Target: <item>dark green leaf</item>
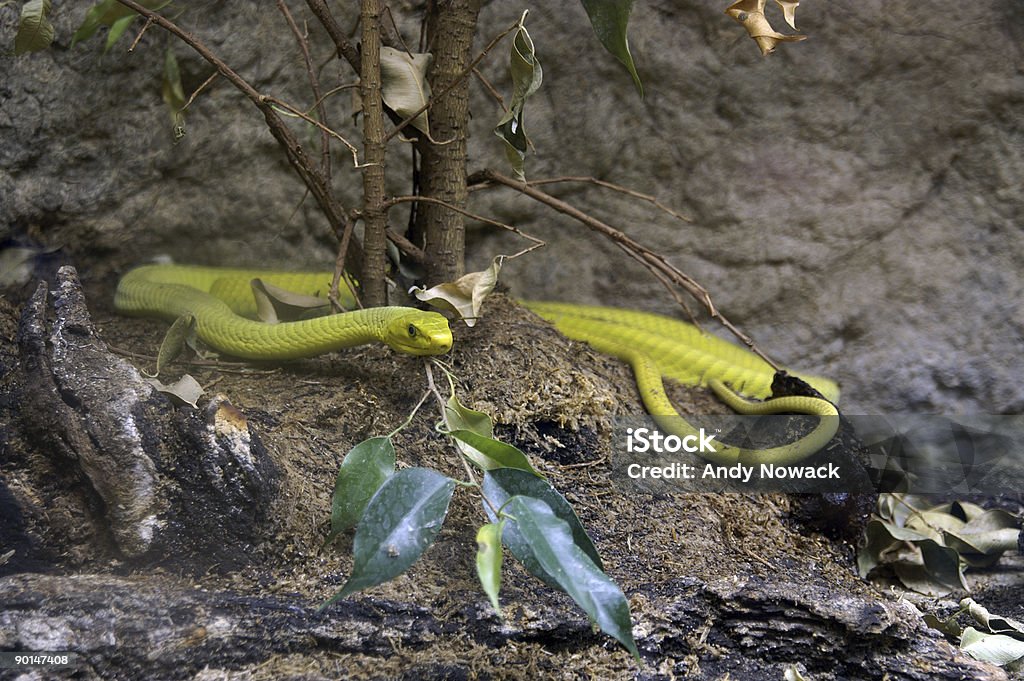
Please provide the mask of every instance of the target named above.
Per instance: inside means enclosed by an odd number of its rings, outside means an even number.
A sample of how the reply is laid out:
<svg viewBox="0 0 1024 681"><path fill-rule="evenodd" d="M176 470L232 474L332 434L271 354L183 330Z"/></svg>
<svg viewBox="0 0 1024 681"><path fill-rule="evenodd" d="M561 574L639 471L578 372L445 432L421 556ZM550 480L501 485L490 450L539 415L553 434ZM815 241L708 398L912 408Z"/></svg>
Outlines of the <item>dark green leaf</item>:
<svg viewBox="0 0 1024 681"><path fill-rule="evenodd" d="M469 430L456 430L449 433L459 442L462 454L473 463L485 471L501 468L511 468L525 471L537 476L543 477L541 473L535 470L526 455L516 447L489 437L485 437Z"/></svg>
<svg viewBox="0 0 1024 681"><path fill-rule="evenodd" d="M556 516L569 525L575 542L588 556L594 564L603 569L603 565L596 548L567 500L546 480L517 469L506 468L485 472L481 491L496 508L501 508L514 496L520 495L539 499L548 505ZM558 583L546 572L533 554L529 543L514 525L509 524L504 529L503 540L515 557L534 575L552 587L559 588ZM489 505L485 503L484 508L493 523L498 519Z"/></svg>
<svg viewBox="0 0 1024 681"><path fill-rule="evenodd" d="M369 502L357 528L353 544L354 565L348 580L340 591L321 607L326 606L357 591L391 580L409 568L434 541L441 528L455 487L455 481L435 471L422 468L410 468L399 471L386 480Z"/></svg>
<svg viewBox="0 0 1024 681"><path fill-rule="evenodd" d="M602 571L576 543L572 531L567 523L557 517L548 504L536 498L515 495L505 508L513 519L509 521L509 526L515 525L530 546L533 554L546 572L590 617L603 631L616 639L639 660L639 654L631 630L631 619L628 602L618 585Z"/></svg>
<svg viewBox="0 0 1024 681"><path fill-rule="evenodd" d="M501 617L499 598L503 557L501 537L505 523L504 519L498 523L490 523L480 527L476 536L478 547L476 558L477 573L483 589L488 596L496 613Z"/></svg>
<svg viewBox="0 0 1024 681"><path fill-rule="evenodd" d="M596 35L605 48L622 63L629 72L641 97L643 97L643 88L629 49L627 33L629 19L634 0L581 0L590 20Z"/></svg>
<svg viewBox="0 0 1024 681"><path fill-rule="evenodd" d="M31 0L22 7L19 24L14 43L14 54L18 55L45 49L52 43L54 36L54 29L48 18L51 7L51 0Z"/></svg>
<svg viewBox="0 0 1024 681"><path fill-rule="evenodd" d="M338 534L357 525L372 497L386 480L394 474L396 457L392 441L387 437L375 437L363 441L352 448L345 457L339 469L336 479L332 501L331 522L331 532L328 541Z"/></svg>

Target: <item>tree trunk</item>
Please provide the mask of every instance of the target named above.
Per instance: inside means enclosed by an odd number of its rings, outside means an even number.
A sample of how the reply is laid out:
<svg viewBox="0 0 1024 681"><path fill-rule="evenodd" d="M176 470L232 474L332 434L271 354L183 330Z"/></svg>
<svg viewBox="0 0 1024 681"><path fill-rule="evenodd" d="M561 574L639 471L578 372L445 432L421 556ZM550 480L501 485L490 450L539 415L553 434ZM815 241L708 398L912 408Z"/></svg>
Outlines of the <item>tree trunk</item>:
<svg viewBox="0 0 1024 681"><path fill-rule="evenodd" d="M441 145L427 141L421 145L420 193L462 208L466 206L468 193L466 187L466 154L468 131L468 78L462 76L469 61L480 5L479 0L432 0L427 10L427 37L434 59L428 77L435 98L430 111L431 136ZM424 236L423 245L427 262L427 284L453 280L464 274L464 221L462 215L442 205L423 202L418 208L416 231Z"/></svg>
<svg viewBox="0 0 1024 681"><path fill-rule="evenodd" d="M381 0L362 0L361 9L362 40L361 95L363 106L364 167L363 171L364 197L363 215L364 225L364 259L362 271L362 302L368 306L378 306L387 304L386 275L387 218L386 211L385 157L386 153L383 106L381 93L380 55L381 39L380 34Z"/></svg>

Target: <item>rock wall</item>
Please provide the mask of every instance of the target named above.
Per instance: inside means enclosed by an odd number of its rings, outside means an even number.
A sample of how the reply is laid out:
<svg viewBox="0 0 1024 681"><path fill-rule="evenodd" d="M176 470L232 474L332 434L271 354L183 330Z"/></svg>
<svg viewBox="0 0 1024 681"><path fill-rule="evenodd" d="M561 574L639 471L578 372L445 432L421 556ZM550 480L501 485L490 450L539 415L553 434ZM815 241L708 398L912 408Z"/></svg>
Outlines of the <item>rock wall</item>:
<svg viewBox="0 0 1024 681"><path fill-rule="evenodd" d="M653 0L636 3L630 39L648 95L638 100L626 73L597 46L578 3L537 3L527 22L545 69L544 87L527 106L527 123L538 153L528 159L528 176L593 175L656 195L694 218L685 224L617 195L569 184L550 189L661 251L707 286L720 306L776 358L841 379L850 412L921 410L1020 413L1024 408L1021 351L1024 346L1024 227L1020 215L1024 186L1024 17L1012 0L981 0L944 13L876 1L801 5L796 24L811 37L764 58L718 3ZM65 247L87 279L101 279L143 257L163 252L188 261L322 266L331 262L335 240L250 104L220 79L188 109L186 137L175 144L159 86L164 52L169 46L179 57L187 93L212 72L197 56L156 29L148 30L132 54L125 51L141 22L107 55L98 39L70 48L70 38L85 9L58 4L54 10L58 41L48 52L3 60L0 106L0 240ZM502 189L474 194L474 208L548 240L548 248L507 264L504 278L516 294L672 310L671 300L652 279L584 229ZM279 13L181 2L178 22L202 38L259 89L306 107L310 102L300 57ZM477 89L470 169L502 166L502 153L490 131L500 112L481 87ZM491 2L483 9L479 45L520 16L520 4ZM521 245L474 227L470 267ZM318 38L314 50L325 82L353 82L346 65L329 60L330 48ZM344 153L337 153L336 184L352 206L360 180ZM331 99L332 124L357 140L343 93ZM407 150L395 146L392 192L407 193ZM508 90L501 46L482 68L496 86ZM0 36L13 38L14 7L0 9ZM415 17L398 18L406 37L415 39Z"/></svg>

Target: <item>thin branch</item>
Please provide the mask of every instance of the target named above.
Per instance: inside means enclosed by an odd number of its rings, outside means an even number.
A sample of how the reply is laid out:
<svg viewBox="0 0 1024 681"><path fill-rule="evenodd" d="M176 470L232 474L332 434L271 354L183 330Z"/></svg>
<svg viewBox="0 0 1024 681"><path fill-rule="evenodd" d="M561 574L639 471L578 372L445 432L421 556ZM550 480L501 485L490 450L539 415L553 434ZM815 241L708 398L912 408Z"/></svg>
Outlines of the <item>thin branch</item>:
<svg viewBox="0 0 1024 681"><path fill-rule="evenodd" d="M335 232L343 230L346 218L345 210L308 157L292 131L280 118L272 105L266 98L215 54L203 43L162 15L132 0L117 0L118 3L136 12L175 36L194 50L252 102L263 114L269 130L284 150L289 162L316 199ZM361 249L350 249L354 259L362 263Z"/></svg>
<svg viewBox="0 0 1024 681"><path fill-rule="evenodd" d="M538 245L547 245L544 241L522 231L516 227L472 212L438 198L417 195L415 196L400 196L389 199L385 204L385 210L402 203L421 202L439 205L470 218L511 232Z"/></svg>
<svg viewBox="0 0 1024 681"><path fill-rule="evenodd" d="M309 49L308 36L308 28L305 33L300 30L284 0L277 0L277 4L295 38L303 57L311 89L316 103L314 107L321 122L326 126L327 122L326 110L322 103L322 99L319 81ZM326 130L321 129L321 172L327 185L331 184L330 134Z"/></svg>
<svg viewBox="0 0 1024 681"><path fill-rule="evenodd" d="M283 109L283 113L297 117L319 128L323 133L340 141L349 149L353 158L354 168L366 168L366 164L361 165L359 161L357 148L339 133L289 104L275 97L267 95L261 95L262 99L267 102L280 109Z"/></svg>
<svg viewBox="0 0 1024 681"><path fill-rule="evenodd" d="M184 112L193 102L199 94L215 80L220 75L218 71L214 71L189 97L185 104L180 108L179 113Z"/></svg>
<svg viewBox="0 0 1024 681"><path fill-rule="evenodd" d="M655 196L642 193L624 186L589 176L561 176L528 181L528 185L536 187L550 184L572 182L588 183L620 193L650 203L665 213L677 219L687 222L692 222L691 218L682 214L659 201Z"/></svg>
<svg viewBox="0 0 1024 681"><path fill-rule="evenodd" d="M501 95L493 85L482 73L478 68L474 68L473 73L492 97L502 109L504 113L508 113L508 108Z"/></svg>
<svg viewBox="0 0 1024 681"><path fill-rule="evenodd" d="M352 211L348 216L342 233L340 237L340 245L336 257L334 273L328 295L333 308L341 311L344 307L339 303L340 289L340 284L343 278L348 284L348 275L346 271L346 262L348 250L353 233L355 224L359 218L358 211ZM358 307L362 307L356 288L352 286L348 286L354 297Z"/></svg>
<svg viewBox="0 0 1024 681"><path fill-rule="evenodd" d="M128 49L128 53L132 53L135 49L143 36L153 23L152 19L147 18L147 19L142 28L138 33Z"/></svg>
<svg viewBox="0 0 1024 681"><path fill-rule="evenodd" d="M389 240L400 250L412 260L417 263L422 264L427 260L424 251L406 238L389 227L386 230L386 234Z"/></svg>
<svg viewBox="0 0 1024 681"><path fill-rule="evenodd" d="M665 257L644 246L619 230L559 199L523 182L514 179L492 170L488 169L471 176L470 181L493 182L513 189L577 221L609 238L651 272L657 272L659 281L672 291L675 285L681 287L704 306L710 316L718 321L738 339L775 369L779 371L779 366L756 346L751 338L741 331L724 316L715 306L708 291L692 278L667 261Z"/></svg>
<svg viewBox="0 0 1024 681"><path fill-rule="evenodd" d="M411 56L412 52L409 47L405 42L398 27L391 9L389 5L385 5L384 10L388 17L390 26L382 23L382 27L385 31L386 35L386 43L391 42L400 44L402 49Z"/></svg>
<svg viewBox="0 0 1024 681"><path fill-rule="evenodd" d="M316 100L311 108L307 112L314 110L322 105L325 100L338 92L349 89L358 89L360 86L358 82L356 83L351 83L340 85L329 90Z"/></svg>
<svg viewBox="0 0 1024 681"><path fill-rule="evenodd" d="M306 0L307 5L323 26L335 45L338 57L346 60L358 75L361 71L361 59L358 51L349 41L335 20L325 0Z"/></svg>
<svg viewBox="0 0 1024 681"><path fill-rule="evenodd" d="M429 101L402 121L386 135L385 142L389 141L402 130L414 121L419 115L430 107L433 101L439 99L465 79L501 40L509 34L518 29L520 25L518 21L514 25L495 36L473 61L464 69L462 73L439 92L433 93Z"/></svg>

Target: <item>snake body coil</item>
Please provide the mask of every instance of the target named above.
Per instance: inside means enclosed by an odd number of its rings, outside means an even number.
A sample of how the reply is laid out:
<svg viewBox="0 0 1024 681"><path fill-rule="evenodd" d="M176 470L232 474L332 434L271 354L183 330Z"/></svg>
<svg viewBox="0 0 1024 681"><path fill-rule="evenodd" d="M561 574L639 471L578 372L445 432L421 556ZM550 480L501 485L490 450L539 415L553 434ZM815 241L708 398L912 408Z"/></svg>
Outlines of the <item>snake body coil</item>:
<svg viewBox="0 0 1024 681"><path fill-rule="evenodd" d="M586 342L597 350L628 362L633 368L641 398L647 411L665 433L684 437L700 433L673 406L664 389L663 376L690 385L707 385L730 407L743 414L801 413L819 417L817 425L806 435L791 443L766 449L745 449L716 441L714 452L700 452L700 456L720 464L786 464L800 461L823 448L838 431L838 412L832 401L838 401L839 387L829 379L799 374L792 374L808 383L827 399L797 396L750 402L739 394L761 399L770 397L775 371L769 364L755 354L702 331L693 325L659 315L615 308L540 302L525 302L526 307L551 322L566 337Z"/></svg>
<svg viewBox="0 0 1024 681"><path fill-rule="evenodd" d="M233 269L170 265L150 265L133 269L120 280L114 300L115 308L122 314L161 317L172 321L186 315L195 318L197 335L211 347L230 355L252 359L288 359L314 356L340 349L380 341L399 352L415 355L441 355L451 349L452 337L446 318L438 313L403 307L380 307L276 324L268 324L253 320L256 304L248 283L255 278L295 293L324 297L330 286L332 273Z"/></svg>

